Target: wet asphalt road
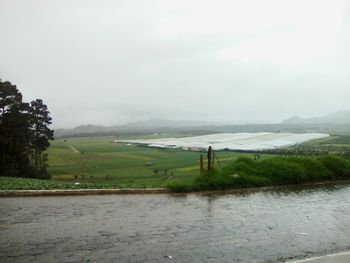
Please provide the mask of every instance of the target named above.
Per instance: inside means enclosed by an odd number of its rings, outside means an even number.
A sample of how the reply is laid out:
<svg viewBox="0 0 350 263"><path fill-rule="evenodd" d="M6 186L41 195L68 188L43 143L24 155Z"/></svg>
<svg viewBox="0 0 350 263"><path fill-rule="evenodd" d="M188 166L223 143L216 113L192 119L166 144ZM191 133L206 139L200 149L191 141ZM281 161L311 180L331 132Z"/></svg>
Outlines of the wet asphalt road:
<svg viewBox="0 0 350 263"><path fill-rule="evenodd" d="M350 249L350 185L337 185L277 190L235 194L206 194L170 195L166 194L152 195L128 195L49 197L0 198L0 262L282 262L288 259L296 259L348 250Z"/></svg>

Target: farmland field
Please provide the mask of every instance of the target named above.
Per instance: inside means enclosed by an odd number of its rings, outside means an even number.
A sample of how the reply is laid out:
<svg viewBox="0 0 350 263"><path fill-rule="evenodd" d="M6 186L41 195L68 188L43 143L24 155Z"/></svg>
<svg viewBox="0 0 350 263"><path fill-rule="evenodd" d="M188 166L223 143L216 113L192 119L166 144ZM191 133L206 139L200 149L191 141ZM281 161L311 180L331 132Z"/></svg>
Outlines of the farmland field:
<svg viewBox="0 0 350 263"><path fill-rule="evenodd" d="M326 151L330 153L350 152L350 135L335 135L328 137L310 141L300 145L296 148L302 149L300 150L319 151Z"/></svg>
<svg viewBox="0 0 350 263"><path fill-rule="evenodd" d="M31 189L66 189L119 188L169 187L179 185L190 185L199 173L199 162L200 152L194 152L177 149L160 149L115 143L113 141L121 139L138 139L155 138L151 136L119 137L93 137L58 139L54 140L47 152L49 159L49 171L53 180L40 180L2 177L0 181L0 190ZM336 154L350 151L349 136L342 136L338 135L311 141L289 149L294 149L299 156L301 151L307 156L313 151L325 151ZM222 151L215 151L215 168L221 168L242 156L257 157L254 153L249 153ZM264 159L281 153L260 154L258 159ZM207 153L202 153L205 161ZM182 134L172 136L184 136Z"/></svg>
<svg viewBox="0 0 350 263"><path fill-rule="evenodd" d="M88 137L84 138L79 138L57 139L53 142L48 151L49 159L49 171L53 179L63 181L111 183L131 187L159 187L164 186L173 180L189 181L199 174L199 152L192 152L179 149L155 149L115 143L116 137ZM223 165L243 155L253 155L251 154L228 152L216 152L216 166Z"/></svg>
<svg viewBox="0 0 350 263"><path fill-rule="evenodd" d="M91 137L59 139L54 140L47 152L49 157L49 172L52 176L53 180L58 181L101 184L107 184L122 188L129 187L163 187L174 181L189 182L199 173L199 162L200 152L194 152L177 149L158 149L115 143L113 141L118 139L129 139L128 137L122 138L114 136L108 137ZM333 136L316 140L297 146L301 148L316 150L321 149L333 149L335 153L341 150L349 150L350 146L347 136ZM216 161L216 167L221 167L241 156L252 156L255 154L224 151L215 151ZM261 154L260 158L267 158L272 154ZM203 153L205 159L207 154Z"/></svg>

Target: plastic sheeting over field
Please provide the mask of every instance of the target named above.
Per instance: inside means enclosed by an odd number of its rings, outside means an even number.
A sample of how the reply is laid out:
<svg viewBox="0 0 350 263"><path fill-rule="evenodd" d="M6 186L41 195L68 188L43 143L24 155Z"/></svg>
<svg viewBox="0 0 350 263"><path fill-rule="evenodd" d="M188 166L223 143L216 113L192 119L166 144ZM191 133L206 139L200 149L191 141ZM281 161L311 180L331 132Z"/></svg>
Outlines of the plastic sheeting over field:
<svg viewBox="0 0 350 263"><path fill-rule="evenodd" d="M163 138L139 140L117 140L114 142L134 144L157 148L180 148L188 150L204 150L211 146L215 150L230 150L259 151L283 148L300 144L312 140L327 137L330 135L317 133L305 133L301 134L289 133L272 133L262 132L260 133L219 133L207 135L178 138Z"/></svg>

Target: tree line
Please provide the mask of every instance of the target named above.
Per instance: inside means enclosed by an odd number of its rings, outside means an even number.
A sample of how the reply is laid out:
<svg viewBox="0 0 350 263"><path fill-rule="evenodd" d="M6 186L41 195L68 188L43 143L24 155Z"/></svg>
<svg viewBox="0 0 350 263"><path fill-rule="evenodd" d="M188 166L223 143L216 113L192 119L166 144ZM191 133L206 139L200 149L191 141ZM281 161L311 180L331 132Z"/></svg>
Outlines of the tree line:
<svg viewBox="0 0 350 263"><path fill-rule="evenodd" d="M15 85L8 81L2 81L0 78L0 176L23 177L46 179L51 178L47 171L48 163L48 158L45 150L50 146L50 140L54 140L54 131L48 127L52 123L52 119L49 115L50 113L47 107L41 99L37 99L28 103L22 101L22 95Z"/></svg>

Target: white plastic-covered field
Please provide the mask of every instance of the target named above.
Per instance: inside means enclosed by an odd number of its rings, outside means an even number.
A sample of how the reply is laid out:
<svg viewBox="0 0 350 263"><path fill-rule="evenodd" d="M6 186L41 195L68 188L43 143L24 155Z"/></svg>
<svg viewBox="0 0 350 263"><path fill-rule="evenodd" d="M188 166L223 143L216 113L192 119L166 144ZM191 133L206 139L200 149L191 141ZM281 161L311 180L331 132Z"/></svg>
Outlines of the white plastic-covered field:
<svg viewBox="0 0 350 263"><path fill-rule="evenodd" d="M207 135L178 138L162 138L138 140L117 140L114 142L133 144L157 148L180 148L188 150L204 150L211 146L215 150L232 150L259 151L277 149L297 145L312 140L327 137L330 135L317 133L305 133L301 134L289 133L273 133L261 132L259 133L219 133Z"/></svg>

